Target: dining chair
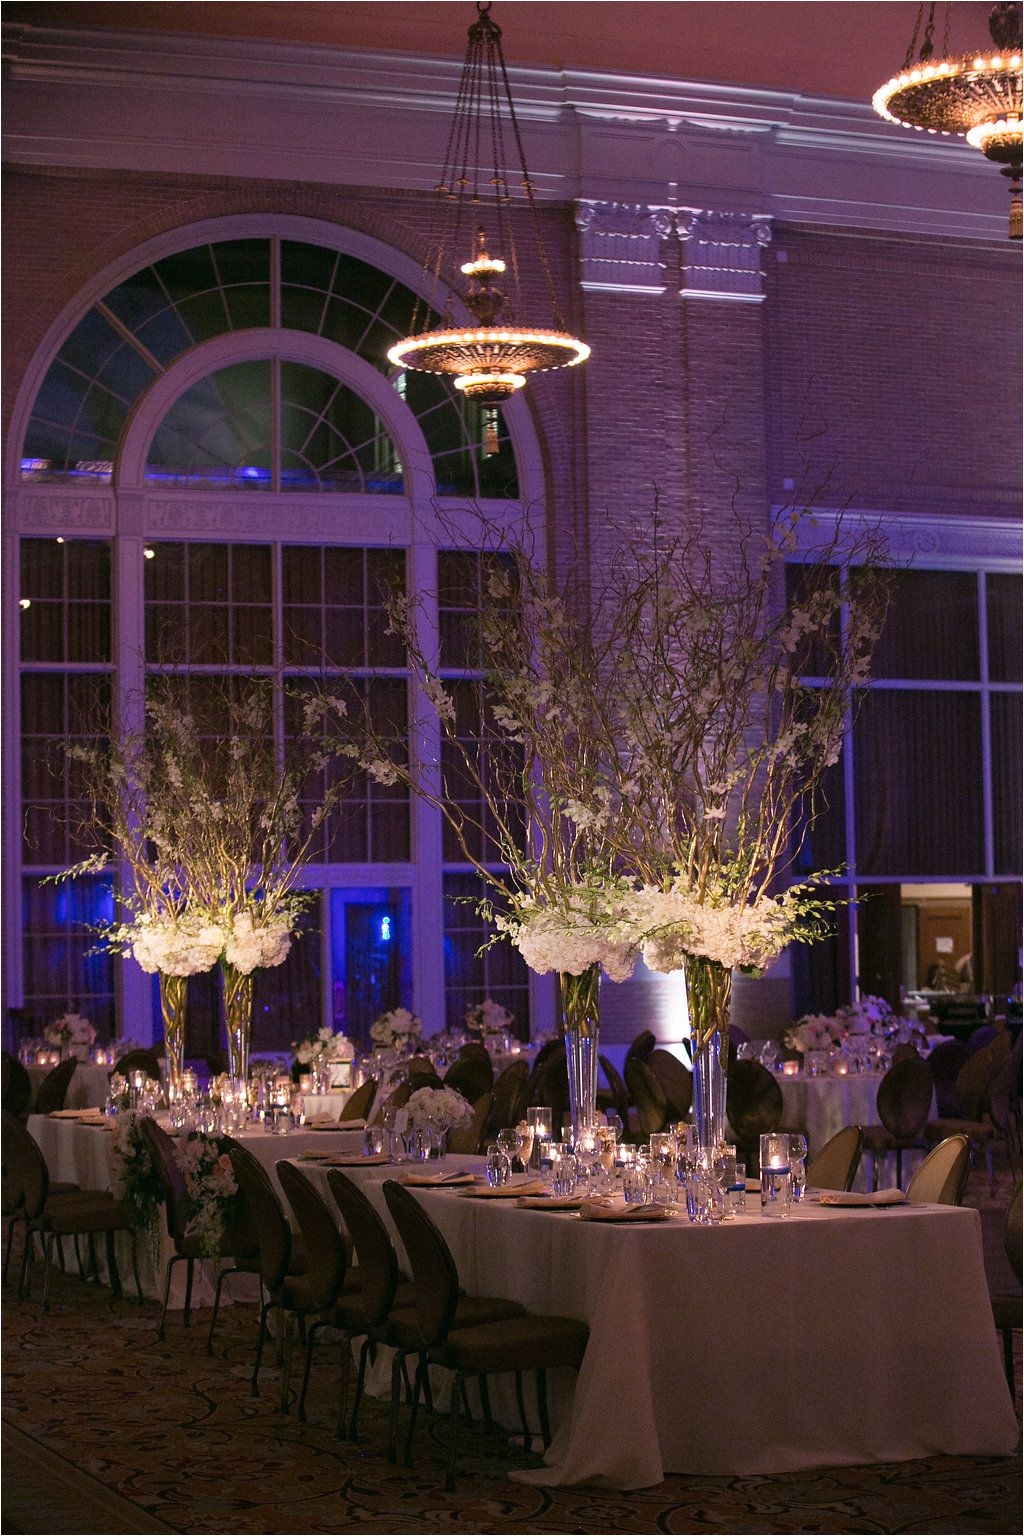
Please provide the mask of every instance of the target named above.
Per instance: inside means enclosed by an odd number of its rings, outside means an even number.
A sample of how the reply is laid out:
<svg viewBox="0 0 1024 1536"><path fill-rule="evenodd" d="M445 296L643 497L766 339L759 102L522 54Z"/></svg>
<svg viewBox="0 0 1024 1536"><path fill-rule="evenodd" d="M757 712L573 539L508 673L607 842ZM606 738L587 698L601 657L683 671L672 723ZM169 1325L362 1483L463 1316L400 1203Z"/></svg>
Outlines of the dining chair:
<svg viewBox="0 0 1024 1536"><path fill-rule="evenodd" d="M910 1203L961 1205L970 1159L970 1143L967 1135L955 1134L943 1141L928 1154L910 1179L906 1193Z"/></svg>
<svg viewBox="0 0 1024 1536"><path fill-rule="evenodd" d="M928 1063L915 1053L893 1063L878 1085L876 1108L880 1123L867 1126L863 1131L863 1145L871 1159L871 1190L878 1190L878 1163L894 1153L896 1160L896 1185L903 1188L903 1152L909 1150L927 1150L924 1134L934 1091L934 1082Z"/></svg>
<svg viewBox="0 0 1024 1536"><path fill-rule="evenodd" d="M940 1042L929 1054L928 1061L933 1079L937 1112L939 1117L959 1114L959 1107L956 1091L956 1080L961 1069L972 1054L965 1041L951 1039Z"/></svg>
<svg viewBox="0 0 1024 1536"><path fill-rule="evenodd" d="M988 1110L997 1130L1006 1140L1011 1160L1019 1164L1022 1152L1022 1043L1019 1034L1013 1046L996 1068L988 1085Z"/></svg>
<svg viewBox="0 0 1024 1536"><path fill-rule="evenodd" d="M673 1123L684 1120L692 1104L693 1081L691 1072L678 1057L662 1047L656 1047L649 1056L647 1064L658 1080L666 1096L668 1103L669 1120Z"/></svg>
<svg viewBox="0 0 1024 1536"><path fill-rule="evenodd" d="M508 1065L494 1081L492 1105L482 1131L482 1139L485 1145L502 1129L517 1124L519 1117L517 1112L520 1102L520 1096L529 1075L529 1064L524 1060L519 1060Z"/></svg>
<svg viewBox="0 0 1024 1536"><path fill-rule="evenodd" d="M444 1074L444 1084L455 1089L472 1102L493 1089L494 1082L493 1063L490 1054L480 1042L469 1042L461 1048L456 1059Z"/></svg>
<svg viewBox="0 0 1024 1536"><path fill-rule="evenodd" d="M341 1122L367 1118L375 1097L378 1085L376 1078L370 1077L357 1087L350 1096L343 1107L340 1118Z"/></svg>
<svg viewBox="0 0 1024 1536"><path fill-rule="evenodd" d="M151 1117L144 1117L138 1122L149 1151L165 1207L166 1229L174 1249L166 1264L161 1316L157 1336L160 1341L164 1339L173 1270L176 1264L184 1262L187 1268L183 1313L183 1326L189 1329L196 1262L208 1257L203 1240L190 1232L184 1175L175 1160L173 1140ZM259 1270L258 1237L252 1224L246 1220L243 1208L240 1220L224 1227L215 1258L234 1260L229 1266L220 1268L216 1282L214 1307L207 1339L207 1353L212 1353L212 1341L218 1314L222 1283L228 1275L236 1273L258 1274Z"/></svg>
<svg viewBox="0 0 1024 1536"><path fill-rule="evenodd" d="M493 1104L493 1093L487 1092L478 1098L472 1105L472 1117L468 1125L454 1129L448 1133L448 1150L464 1155L477 1155L485 1150L486 1144L483 1139L484 1129Z"/></svg>
<svg viewBox="0 0 1024 1536"><path fill-rule="evenodd" d="M439 1088L444 1085L430 1057L420 1055L409 1058L406 1062L404 1067L408 1081L413 1091L423 1087Z"/></svg>
<svg viewBox="0 0 1024 1536"><path fill-rule="evenodd" d="M112 1075L126 1076L133 1071L144 1071L149 1079L157 1082L161 1081L161 1067L160 1060L155 1051L141 1048L130 1051L118 1059L112 1070Z"/></svg>
<svg viewBox="0 0 1024 1536"><path fill-rule="evenodd" d="M24 1065L5 1050L2 1057L2 1108L17 1117L21 1117L27 1111L32 1095L31 1079Z"/></svg>
<svg viewBox="0 0 1024 1536"><path fill-rule="evenodd" d="M737 1148L738 1157L751 1173L759 1167L760 1135L778 1128L783 1112L783 1097L781 1088L772 1073L759 1062L751 1060L730 1062L727 1078L726 1114Z"/></svg>
<svg viewBox="0 0 1024 1536"><path fill-rule="evenodd" d="M630 1106L629 1091L621 1075L611 1061L599 1053L598 1064L607 1084L607 1091L598 1090L597 1105L606 1113L612 1109L621 1121L623 1134L628 1136L630 1129Z"/></svg>
<svg viewBox="0 0 1024 1536"><path fill-rule="evenodd" d="M336 1328L335 1313L340 1297L358 1292L360 1285L358 1278L349 1274L349 1249L329 1205L310 1179L291 1162L282 1159L276 1165L277 1177L301 1235L305 1257L305 1269L301 1275L286 1278L282 1293L284 1322L282 1375L279 1407L282 1414L287 1412L294 1334L298 1325L313 1319L305 1334L305 1363L297 1405L299 1421L305 1423L305 1404L317 1336L324 1327Z"/></svg>
<svg viewBox="0 0 1024 1536"><path fill-rule="evenodd" d="M356 1182L338 1170L328 1170L327 1182L353 1246L361 1294L357 1297L341 1297L336 1309L336 1322L352 1338L366 1335L362 1345L349 1436L355 1441L368 1355L377 1344L390 1345L403 1357L419 1351L419 1333L415 1312L416 1288L402 1272L391 1233L379 1212ZM501 1318L523 1314L525 1308L504 1298L468 1297L460 1292L453 1326L462 1327L497 1321ZM348 1364L346 1360L339 1414L339 1434L343 1423L348 1382Z"/></svg>
<svg viewBox="0 0 1024 1536"><path fill-rule="evenodd" d="M808 1163L806 1173L806 1183L808 1188L838 1191L851 1191L860 1160L863 1139L861 1128L856 1126L846 1126L835 1133Z"/></svg>
<svg viewBox="0 0 1024 1536"><path fill-rule="evenodd" d="M28 1295L28 1280L35 1237L39 1235L43 1250L44 1272L42 1304L44 1312L48 1312L54 1244L66 1237L88 1237L90 1244L101 1233L105 1239L109 1283L115 1297L122 1295L115 1250L115 1235L121 1231L130 1234L133 1273L140 1302L143 1298L137 1265L136 1236L128 1210L108 1191L52 1186L43 1153L23 1123L4 1111L2 1159L5 1209L10 1201L11 1216L24 1223L26 1232L18 1294L19 1300Z"/></svg>
<svg viewBox="0 0 1024 1536"><path fill-rule="evenodd" d="M636 1059L647 1060L657 1043L656 1037L651 1030L647 1029L637 1034L633 1039L627 1049L625 1060Z"/></svg>
<svg viewBox="0 0 1024 1536"><path fill-rule="evenodd" d="M1018 1282L1016 1291L996 1291L990 1297L995 1325L1002 1338L1005 1374L1012 1397L1015 1393L1015 1382L1013 1332L1022 1328L1022 1300L1020 1286L1022 1275L1022 1183L1017 1181L1007 1210L1003 1228L1003 1239L1006 1256Z"/></svg>
<svg viewBox="0 0 1024 1536"><path fill-rule="evenodd" d="M371 1121L372 1125L380 1125L384 1123L385 1114L392 1109L396 1110L405 1106L414 1090L410 1083L406 1082L400 1084L389 1094L375 1105Z"/></svg>
<svg viewBox="0 0 1024 1536"><path fill-rule="evenodd" d="M416 1293L415 1317L419 1336L419 1352L403 1462L411 1466L411 1451L419 1400L431 1363L454 1372L450 1410L451 1434L445 1477L446 1490L453 1489L460 1420L460 1402L469 1378L484 1382L492 1374L514 1374L525 1445L530 1444L522 1385L523 1372L535 1373L538 1413L545 1449L550 1443L546 1382L547 1370L562 1367L579 1370L590 1336L586 1324L571 1318L521 1313L490 1322L461 1327L455 1326L460 1290L456 1264L445 1239L419 1200L401 1185L389 1180L383 1184L385 1199L409 1259ZM400 1404L393 1373L391 1459L396 1454Z"/></svg>
<svg viewBox="0 0 1024 1536"><path fill-rule="evenodd" d="M32 1110L37 1114L48 1114L63 1109L69 1085L78 1065L77 1057L70 1057L51 1070L39 1085Z"/></svg>
<svg viewBox="0 0 1024 1536"><path fill-rule="evenodd" d="M648 1064L648 1060L640 1057L631 1057L627 1054L624 1065L625 1079L630 1102L635 1109L635 1130L640 1140L644 1140L652 1134L664 1130L670 1119L668 1100L659 1080Z"/></svg>
<svg viewBox="0 0 1024 1536"><path fill-rule="evenodd" d="M952 1135L964 1133L969 1139L973 1156L979 1147L984 1147L990 1190L994 1196L995 1184L993 1143L999 1133L989 1111L988 1100L989 1086L998 1068L1010 1049L1010 1038L1005 1032L990 1043L971 1053L961 1067L956 1079L955 1089L957 1104L956 1114L942 1115L924 1126L924 1137L927 1144L940 1142Z"/></svg>

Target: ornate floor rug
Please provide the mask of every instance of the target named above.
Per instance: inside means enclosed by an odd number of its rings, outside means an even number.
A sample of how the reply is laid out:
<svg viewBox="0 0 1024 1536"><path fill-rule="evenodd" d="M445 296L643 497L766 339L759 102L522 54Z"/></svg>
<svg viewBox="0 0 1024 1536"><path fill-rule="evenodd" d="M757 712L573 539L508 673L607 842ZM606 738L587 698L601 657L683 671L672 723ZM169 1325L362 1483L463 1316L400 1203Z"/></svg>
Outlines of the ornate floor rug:
<svg viewBox="0 0 1024 1536"><path fill-rule="evenodd" d="M412 1470L387 1464L385 1404L366 1401L358 1446L334 1438L340 1345L319 1347L305 1425L277 1411L278 1374L271 1353L258 1400L248 1394L255 1321L253 1308L235 1305L222 1314L212 1357L205 1352L207 1313L196 1314L191 1330L172 1314L163 1345L157 1339L158 1309L58 1274L51 1313L42 1314L38 1278L30 1301L7 1300L4 1310L4 1532L315 1533L697 1533L884 1532L1015 1533L1021 1530L1021 1458L937 1458L909 1463L816 1471L776 1477L670 1477L655 1488L625 1494L585 1488L539 1490L508 1481L508 1469L537 1462L479 1427L465 1433L454 1493L442 1489L447 1419L422 1419Z"/></svg>

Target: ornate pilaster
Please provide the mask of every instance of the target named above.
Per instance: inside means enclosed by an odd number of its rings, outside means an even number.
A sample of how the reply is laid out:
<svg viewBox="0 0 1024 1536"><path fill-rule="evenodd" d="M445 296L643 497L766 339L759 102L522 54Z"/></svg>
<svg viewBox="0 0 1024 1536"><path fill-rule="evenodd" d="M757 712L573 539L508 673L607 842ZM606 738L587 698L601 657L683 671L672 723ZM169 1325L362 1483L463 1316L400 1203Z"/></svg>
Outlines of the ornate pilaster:
<svg viewBox="0 0 1024 1536"><path fill-rule="evenodd" d="M676 224L682 244L683 284L680 295L685 299L705 299L759 303L765 298L760 254L771 239L770 215L719 212L713 210L681 209L676 212Z"/></svg>
<svg viewBox="0 0 1024 1536"><path fill-rule="evenodd" d="M576 223L581 235L582 286L584 290L636 294L661 295L666 291L661 259L661 242L672 232L672 211L668 208L624 203L588 201L577 203Z"/></svg>

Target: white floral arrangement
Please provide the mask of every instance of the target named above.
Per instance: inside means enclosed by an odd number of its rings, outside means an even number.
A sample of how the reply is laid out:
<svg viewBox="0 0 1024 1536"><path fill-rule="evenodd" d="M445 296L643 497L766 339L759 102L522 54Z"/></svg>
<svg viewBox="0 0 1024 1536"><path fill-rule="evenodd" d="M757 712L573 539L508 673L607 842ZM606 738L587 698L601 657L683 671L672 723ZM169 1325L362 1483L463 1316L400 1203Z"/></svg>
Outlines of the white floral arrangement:
<svg viewBox="0 0 1024 1536"><path fill-rule="evenodd" d="M96 1038L96 1030L88 1020L77 1013L66 1013L44 1028L44 1037L49 1044L62 1047L91 1047Z"/></svg>
<svg viewBox="0 0 1024 1536"><path fill-rule="evenodd" d="M291 943L295 916L289 911L282 911L271 917L256 921L251 910L243 909L234 915L224 943L224 957L227 963L242 975L248 975L255 970L279 966L286 959Z"/></svg>
<svg viewBox="0 0 1024 1536"><path fill-rule="evenodd" d="M510 1030L514 1022L513 1015L502 1006L488 997L483 1001L468 1008L465 1017L466 1027L472 1032L487 1036L504 1034Z"/></svg>
<svg viewBox="0 0 1024 1536"><path fill-rule="evenodd" d="M130 952L144 972L178 976L188 976L210 970L219 959L224 949L224 935L221 927L201 914L191 913L168 913L159 916L143 910L132 923L113 929L108 937L111 946Z"/></svg>
<svg viewBox="0 0 1024 1536"><path fill-rule="evenodd" d="M407 1106L409 1124L418 1129L424 1129L428 1124L445 1131L470 1124L473 1112L471 1104L455 1089L426 1087L417 1090L411 1094Z"/></svg>
<svg viewBox="0 0 1024 1536"><path fill-rule="evenodd" d="M353 1060L355 1052L352 1043L343 1032L334 1033L328 1026L321 1026L315 1033L308 1035L297 1041L293 1041L291 1047L296 1062L301 1066L309 1066L318 1056L333 1062Z"/></svg>
<svg viewBox="0 0 1024 1536"><path fill-rule="evenodd" d="M220 1249L226 1218L230 1211L230 1204L237 1191L237 1185L228 1155L220 1151L216 1139L200 1132L190 1131L176 1140L174 1151L175 1160L183 1176L186 1195L186 1235L197 1238L201 1252L206 1256L216 1256Z"/></svg>
<svg viewBox="0 0 1024 1536"><path fill-rule="evenodd" d="M830 1015L806 1015L788 1029L784 1037L784 1045L805 1054L809 1051L834 1049L842 1045L843 1034L836 1018Z"/></svg>
<svg viewBox="0 0 1024 1536"><path fill-rule="evenodd" d="M644 962L652 971L669 972L682 968L686 955L700 956L718 963L726 969L763 970L773 963L787 943L798 934L804 914L806 892L798 886L776 897L761 897L752 901L730 901L727 890L709 891L701 899L680 876L667 890L645 885L630 894L624 901L624 918L633 922Z"/></svg>
<svg viewBox="0 0 1024 1536"><path fill-rule="evenodd" d="M511 915L495 914L496 927L510 937L530 969L539 974L554 971L579 977L593 965L599 965L612 982L627 981L634 971L638 952L636 927L622 911L622 892L618 883L611 880L605 890L582 886L563 893L557 905L546 905L529 896L520 897Z"/></svg>
<svg viewBox="0 0 1024 1536"><path fill-rule="evenodd" d="M371 1025L370 1036L378 1044L384 1046L392 1046L409 1042L420 1037L422 1030L422 1021L408 1009L400 1007L384 1013Z"/></svg>
<svg viewBox="0 0 1024 1536"><path fill-rule="evenodd" d="M838 1010L836 1016L846 1036L888 1035L896 1029L897 1021L892 1009L886 1000L876 995L864 995L855 1003L845 1005Z"/></svg>

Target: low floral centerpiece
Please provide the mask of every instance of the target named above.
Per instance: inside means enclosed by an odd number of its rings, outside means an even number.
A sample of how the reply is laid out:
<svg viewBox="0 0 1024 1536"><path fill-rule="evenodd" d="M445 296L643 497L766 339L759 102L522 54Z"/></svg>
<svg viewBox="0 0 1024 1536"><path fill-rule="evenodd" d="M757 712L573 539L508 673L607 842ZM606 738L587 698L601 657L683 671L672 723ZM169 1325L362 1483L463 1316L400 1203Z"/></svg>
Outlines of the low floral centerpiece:
<svg viewBox="0 0 1024 1536"><path fill-rule="evenodd" d="M96 1030L88 1020L76 1012L68 1012L44 1027L43 1035L47 1043L60 1049L63 1055L72 1055L84 1059L96 1038Z"/></svg>
<svg viewBox="0 0 1024 1536"><path fill-rule="evenodd" d="M473 1109L469 1102L457 1091L449 1087L435 1088L425 1087L415 1090L410 1096L406 1107L409 1127L417 1131L432 1131L434 1138L434 1150L441 1156L444 1152L448 1135L451 1130L469 1125L472 1119Z"/></svg>
<svg viewBox="0 0 1024 1536"><path fill-rule="evenodd" d="M507 1034L512 1028L514 1023L513 1015L501 1005L489 998L468 1007L465 1016L465 1026L468 1031L485 1039L497 1037Z"/></svg>
<svg viewBox="0 0 1024 1536"><path fill-rule="evenodd" d="M379 1046L384 1048L407 1047L419 1039L422 1033L422 1020L403 1006L382 1013L370 1027L370 1038Z"/></svg>

